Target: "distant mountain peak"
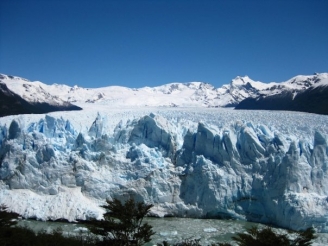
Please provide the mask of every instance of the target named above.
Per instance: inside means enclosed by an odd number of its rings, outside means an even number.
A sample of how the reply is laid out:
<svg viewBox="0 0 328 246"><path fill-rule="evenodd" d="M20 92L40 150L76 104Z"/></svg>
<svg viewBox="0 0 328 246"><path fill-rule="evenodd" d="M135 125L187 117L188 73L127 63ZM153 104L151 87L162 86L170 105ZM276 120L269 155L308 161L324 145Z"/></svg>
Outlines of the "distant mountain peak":
<svg viewBox="0 0 328 246"><path fill-rule="evenodd" d="M170 83L154 87L145 87L136 89L119 86L111 86L100 88L84 88L76 85L72 87L58 84L48 85L41 82L31 82L27 80L16 76L0 75L0 80L7 85L8 89L17 94L27 101L40 103L45 102L54 105L60 105L68 102L80 105L81 108L87 103L99 103L113 107L142 107L146 106L161 107L234 107L247 98L256 98L260 96L266 97L283 93L290 92L295 94L316 86L323 86L328 85L328 73L305 76L303 75L296 76L285 82L277 83L264 83L252 80L249 76L238 76L229 83L217 88L210 84L205 82Z"/></svg>
<svg viewBox="0 0 328 246"><path fill-rule="evenodd" d="M30 82L30 80L20 77L17 76L7 75L0 73L0 80L6 79L15 80L19 80L27 82Z"/></svg>
<svg viewBox="0 0 328 246"><path fill-rule="evenodd" d="M235 86L239 87L237 86L242 86L247 84L248 83L252 83L256 81L254 81L246 75L247 76L238 76L231 81L230 84L230 85L235 87Z"/></svg>
<svg viewBox="0 0 328 246"><path fill-rule="evenodd" d="M238 80L250 79L248 75L243 75L245 76L236 76L235 79L234 79L231 81Z"/></svg>

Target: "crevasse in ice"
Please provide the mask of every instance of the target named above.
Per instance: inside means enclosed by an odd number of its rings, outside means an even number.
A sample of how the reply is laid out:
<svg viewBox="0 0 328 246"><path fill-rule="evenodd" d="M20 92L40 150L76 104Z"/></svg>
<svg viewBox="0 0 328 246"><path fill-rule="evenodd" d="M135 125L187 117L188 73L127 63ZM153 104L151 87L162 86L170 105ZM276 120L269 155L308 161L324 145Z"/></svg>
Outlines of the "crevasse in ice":
<svg viewBox="0 0 328 246"><path fill-rule="evenodd" d="M45 220L64 218L69 220L84 219L91 217L101 218L103 210L98 207L107 199L118 198L123 200L132 195L136 200L154 204L152 216L169 216L216 218L233 218L272 224L293 229L303 229L312 226L322 232L328 232L328 176L327 171L328 161L327 132L312 128L308 136L302 137L297 128L287 135L283 127L277 130L274 126L239 120L221 123L213 115L199 119L192 113L181 113L172 117L158 112L143 115L113 124L110 116L98 114L87 130L78 129L68 119L47 115L25 126L19 118L15 118L7 125L1 125L0 130L0 201L25 217L32 217Z"/></svg>

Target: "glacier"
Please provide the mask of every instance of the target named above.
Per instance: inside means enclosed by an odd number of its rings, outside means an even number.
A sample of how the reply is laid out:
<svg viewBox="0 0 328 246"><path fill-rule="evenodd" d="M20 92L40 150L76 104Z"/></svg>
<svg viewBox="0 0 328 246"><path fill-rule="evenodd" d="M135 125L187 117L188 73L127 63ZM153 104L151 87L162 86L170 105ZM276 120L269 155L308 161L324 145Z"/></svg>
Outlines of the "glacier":
<svg viewBox="0 0 328 246"><path fill-rule="evenodd" d="M75 112L56 112L45 115L23 115L0 118L0 202L25 217L46 220L66 219L70 221L92 218L101 218L103 211L100 207L106 200L116 198L124 200L132 196L138 201L155 204L150 215L160 217L229 218L272 224L286 228L298 230L313 226L320 232L328 232L328 135L328 116L296 112L244 111L235 111L231 109L190 108L110 108L105 105L97 105L97 111L91 106L85 106L83 111Z"/></svg>

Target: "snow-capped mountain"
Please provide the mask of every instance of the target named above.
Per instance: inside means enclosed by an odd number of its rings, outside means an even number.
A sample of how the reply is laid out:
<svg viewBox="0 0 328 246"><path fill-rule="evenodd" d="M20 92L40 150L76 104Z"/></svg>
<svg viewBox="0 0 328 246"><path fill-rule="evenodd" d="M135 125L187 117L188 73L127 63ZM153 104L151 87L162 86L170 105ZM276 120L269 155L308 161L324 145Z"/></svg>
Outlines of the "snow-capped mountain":
<svg viewBox="0 0 328 246"><path fill-rule="evenodd" d="M51 104L60 104L67 102L82 106L86 103L108 104L112 107L133 106L180 107L235 107L242 101L247 98L256 98L260 96L267 96L279 94L288 91L294 95L314 86L324 85L328 85L327 73L308 76L297 76L285 82L279 83L265 83L254 81L247 76L243 77L237 77L228 84L223 85L221 88L214 88L211 84L199 82L181 83L172 83L156 87L133 88L129 88L117 86L111 86L100 88L84 88L76 86L72 87L57 84L49 85L37 81L33 82L18 77L3 75L0 76L0 81L6 84L9 89L29 102L47 102Z"/></svg>
<svg viewBox="0 0 328 246"><path fill-rule="evenodd" d="M52 84L54 85L47 85L38 81L33 82L17 77L1 75L0 81L6 84L8 88L26 100L32 102L44 102L48 101L55 102L61 101L74 103L78 105L88 103L108 104L112 106L185 106L199 106L203 107L212 105L217 93L214 87L208 84L200 82L182 83L172 83L157 87L147 87L136 89L117 86L112 86L101 88L94 88L96 89L78 87L78 86L71 87L64 85Z"/></svg>
<svg viewBox="0 0 328 246"><path fill-rule="evenodd" d="M51 92L51 87L49 87L43 83L37 81L33 82L26 79L14 76L8 76L0 73L0 82L5 83L10 90L15 93L21 96L25 100L32 103L47 103L51 105L62 105L67 101L64 101L56 95Z"/></svg>
<svg viewBox="0 0 328 246"><path fill-rule="evenodd" d="M236 107L236 109L252 109L281 110L298 111L315 113L328 115L328 76L327 72L322 74L316 74L313 76L297 76L283 83L274 85L264 90L260 91L256 97L249 97L240 102Z"/></svg>
<svg viewBox="0 0 328 246"><path fill-rule="evenodd" d="M32 83L27 80L18 77L8 76L0 74L0 117L10 115L25 114L46 113L50 112L59 111L80 110L81 108L70 103L64 101L57 97L52 95L44 90L40 84L41 83L33 83L33 86L27 83ZM11 89L8 88L7 84L10 85Z"/></svg>

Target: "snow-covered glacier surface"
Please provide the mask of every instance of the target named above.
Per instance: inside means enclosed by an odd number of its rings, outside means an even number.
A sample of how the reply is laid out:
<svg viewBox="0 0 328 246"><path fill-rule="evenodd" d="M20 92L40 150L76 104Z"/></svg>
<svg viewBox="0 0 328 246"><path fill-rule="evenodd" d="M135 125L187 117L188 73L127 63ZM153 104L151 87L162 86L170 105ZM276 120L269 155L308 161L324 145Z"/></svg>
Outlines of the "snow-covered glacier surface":
<svg viewBox="0 0 328 246"><path fill-rule="evenodd" d="M26 217L32 217L43 220L64 218L71 221L93 217L100 218L103 211L98 207L107 199L118 198L123 200L131 196L140 201L154 204L152 215L161 217L166 216L217 218L233 218L271 224L293 229L304 229L313 225L319 232L328 232L328 125L328 116L294 112L246 111L235 111L230 109L164 108L114 108L104 107L95 109L91 107L79 112L58 112L45 115L23 115L0 118L0 202Z"/></svg>

